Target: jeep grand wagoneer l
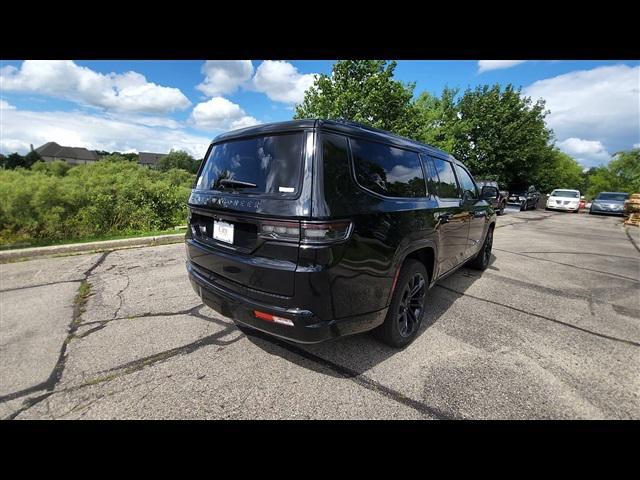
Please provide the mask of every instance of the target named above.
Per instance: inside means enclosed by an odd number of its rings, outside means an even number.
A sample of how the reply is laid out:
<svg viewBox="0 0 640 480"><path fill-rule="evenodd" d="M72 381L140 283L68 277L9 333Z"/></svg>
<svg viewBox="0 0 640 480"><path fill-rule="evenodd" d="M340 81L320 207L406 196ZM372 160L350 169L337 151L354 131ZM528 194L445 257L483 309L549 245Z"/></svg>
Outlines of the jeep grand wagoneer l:
<svg viewBox="0 0 640 480"><path fill-rule="evenodd" d="M406 346L416 337L425 309L430 308L426 295L435 282L467 262L483 271L489 263L496 215L487 200L497 195L489 185L480 192L466 167L450 155L433 147L351 122L312 120L300 120L251 127L220 135L211 143L189 199L189 228L186 236L187 268L194 289L208 306L234 319L241 328L249 327L297 342L312 343L347 334L375 329L380 339L395 347Z"/></svg>

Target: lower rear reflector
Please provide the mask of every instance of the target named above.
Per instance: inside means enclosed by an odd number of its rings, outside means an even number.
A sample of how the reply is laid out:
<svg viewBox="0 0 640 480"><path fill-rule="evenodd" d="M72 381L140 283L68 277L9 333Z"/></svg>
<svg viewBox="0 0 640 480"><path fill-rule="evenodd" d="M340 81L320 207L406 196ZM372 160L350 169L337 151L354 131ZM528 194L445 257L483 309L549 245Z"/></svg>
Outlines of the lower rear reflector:
<svg viewBox="0 0 640 480"><path fill-rule="evenodd" d="M290 326L294 326L294 324L291 320L256 310L253 311L256 318L271 322L277 323Z"/></svg>

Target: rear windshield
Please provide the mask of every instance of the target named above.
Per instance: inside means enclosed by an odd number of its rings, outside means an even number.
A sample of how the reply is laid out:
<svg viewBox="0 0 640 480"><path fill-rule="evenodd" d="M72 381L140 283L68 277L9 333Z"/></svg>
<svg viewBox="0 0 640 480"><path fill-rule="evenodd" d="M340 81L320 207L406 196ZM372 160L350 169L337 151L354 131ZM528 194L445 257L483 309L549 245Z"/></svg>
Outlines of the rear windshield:
<svg viewBox="0 0 640 480"><path fill-rule="evenodd" d="M578 198L579 196L579 192L575 191L565 190L554 190L551 194L551 196L561 197L572 198Z"/></svg>
<svg viewBox="0 0 640 480"><path fill-rule="evenodd" d="M599 193L596 199L601 200L620 201L625 201L628 195L625 193Z"/></svg>
<svg viewBox="0 0 640 480"><path fill-rule="evenodd" d="M240 191L246 193L285 196L297 196L299 188L302 162L303 140L303 132L269 136L229 141L214 145L208 157L196 184L197 189L224 191Z"/></svg>

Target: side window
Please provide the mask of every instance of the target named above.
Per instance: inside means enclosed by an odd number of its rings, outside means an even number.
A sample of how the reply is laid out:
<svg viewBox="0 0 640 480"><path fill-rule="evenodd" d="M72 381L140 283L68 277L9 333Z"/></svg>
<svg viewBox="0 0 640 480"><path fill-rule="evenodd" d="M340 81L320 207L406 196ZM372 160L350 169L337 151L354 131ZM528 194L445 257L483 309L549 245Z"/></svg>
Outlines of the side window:
<svg viewBox="0 0 640 480"><path fill-rule="evenodd" d="M331 200L347 196L351 187L347 142L346 137L338 135L323 133L322 139L323 178L325 198Z"/></svg>
<svg viewBox="0 0 640 480"><path fill-rule="evenodd" d="M356 177L360 185L378 194L393 197L426 197L424 176L419 158L417 153L377 143L352 138L350 140Z"/></svg>
<svg viewBox="0 0 640 480"><path fill-rule="evenodd" d="M456 166L456 169L463 193L465 193L471 198L477 199L479 197L476 185L468 172L463 168Z"/></svg>
<svg viewBox="0 0 640 480"><path fill-rule="evenodd" d="M435 190L440 198L459 198L460 196L455 176L451 162L437 158L433 158L433 162L437 175Z"/></svg>

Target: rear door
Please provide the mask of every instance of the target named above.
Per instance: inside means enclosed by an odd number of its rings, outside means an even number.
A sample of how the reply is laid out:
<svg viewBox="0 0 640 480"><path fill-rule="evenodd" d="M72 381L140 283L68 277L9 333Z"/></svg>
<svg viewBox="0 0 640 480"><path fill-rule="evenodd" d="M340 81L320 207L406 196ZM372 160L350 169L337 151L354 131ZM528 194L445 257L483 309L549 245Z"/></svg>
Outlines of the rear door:
<svg viewBox="0 0 640 480"><path fill-rule="evenodd" d="M469 213L461 205L461 192L454 171L453 163L440 157L424 157L428 175L428 191L436 193L438 205L435 213L437 217L436 230L439 240L438 256L439 276L456 267L463 260L467 246L469 223Z"/></svg>
<svg viewBox="0 0 640 480"><path fill-rule="evenodd" d="M310 167L313 154L313 132L309 130L279 133L229 140L213 145L199 174L189 200L189 231L187 235L187 246L191 261L217 280L229 280L228 287L242 292L247 288L269 293L290 296L294 294L294 274L298 259L299 239L298 221L310 215Z"/></svg>
<svg viewBox="0 0 640 480"><path fill-rule="evenodd" d="M459 183L461 187L463 200L462 207L469 214L469 226L465 257L469 257L477 252L482 242L484 230L490 206L487 202L479 199L479 191L471 175L465 168L460 165L456 164L455 168Z"/></svg>

